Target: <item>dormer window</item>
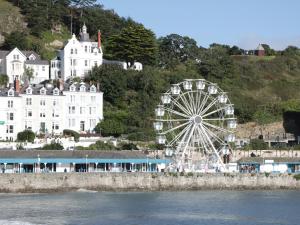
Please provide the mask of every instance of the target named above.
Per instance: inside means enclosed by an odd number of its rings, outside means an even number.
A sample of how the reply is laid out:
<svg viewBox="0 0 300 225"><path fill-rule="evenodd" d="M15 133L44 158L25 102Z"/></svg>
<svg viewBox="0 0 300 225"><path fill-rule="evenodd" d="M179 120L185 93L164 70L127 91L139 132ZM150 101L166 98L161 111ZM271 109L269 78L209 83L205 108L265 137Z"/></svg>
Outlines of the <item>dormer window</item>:
<svg viewBox="0 0 300 225"><path fill-rule="evenodd" d="M83 92L87 91L86 90L86 89L85 85L81 85L80 87L80 91Z"/></svg>
<svg viewBox="0 0 300 225"><path fill-rule="evenodd" d="M73 85L70 86L70 91L74 92L76 89L77 88Z"/></svg>
<svg viewBox="0 0 300 225"><path fill-rule="evenodd" d="M32 89L30 87L26 89L26 94L32 94Z"/></svg>
<svg viewBox="0 0 300 225"><path fill-rule="evenodd" d="M14 96L14 90L12 89L11 88L8 92L8 96Z"/></svg>
<svg viewBox="0 0 300 225"><path fill-rule="evenodd" d="M46 94L46 90L47 89L44 88L40 89L40 93L41 95L45 95Z"/></svg>
<svg viewBox="0 0 300 225"><path fill-rule="evenodd" d="M96 92L96 88L93 84L90 88L90 92Z"/></svg>
<svg viewBox="0 0 300 225"><path fill-rule="evenodd" d="M53 95L59 95L59 89L57 88L56 87L53 91Z"/></svg>

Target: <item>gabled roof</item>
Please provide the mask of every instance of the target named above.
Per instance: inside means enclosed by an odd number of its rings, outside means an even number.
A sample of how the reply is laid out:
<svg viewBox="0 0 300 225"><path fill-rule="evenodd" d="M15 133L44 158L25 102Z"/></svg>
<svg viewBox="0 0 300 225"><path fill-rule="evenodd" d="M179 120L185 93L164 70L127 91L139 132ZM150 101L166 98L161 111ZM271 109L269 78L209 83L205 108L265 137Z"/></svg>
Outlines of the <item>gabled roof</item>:
<svg viewBox="0 0 300 225"><path fill-rule="evenodd" d="M255 49L259 51L260 49L260 51L264 51L265 50L263 46L261 45L263 44L259 44L257 48Z"/></svg>
<svg viewBox="0 0 300 225"><path fill-rule="evenodd" d="M28 60L24 62L26 63L24 64L35 65L49 65L49 62L46 60Z"/></svg>

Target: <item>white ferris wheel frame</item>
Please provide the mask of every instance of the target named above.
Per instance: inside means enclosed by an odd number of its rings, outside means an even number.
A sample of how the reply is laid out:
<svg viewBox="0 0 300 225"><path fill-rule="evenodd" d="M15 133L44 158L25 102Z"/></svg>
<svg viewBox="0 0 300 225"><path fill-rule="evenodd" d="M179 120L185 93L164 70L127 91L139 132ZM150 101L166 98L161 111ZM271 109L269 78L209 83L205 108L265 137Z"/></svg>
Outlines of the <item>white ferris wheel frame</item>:
<svg viewBox="0 0 300 225"><path fill-rule="evenodd" d="M234 108L225 92L215 84L203 79L187 79L182 82L173 85L163 96L170 99L168 103L162 100L156 111L161 113L156 113L156 117L154 125L158 135L158 143L163 144L168 148L172 150L172 155L178 167L186 167L185 164L190 168L193 161L193 153L197 151L201 151L206 154L206 161L212 163L209 157L218 157L212 162L225 169L221 156L225 146L234 141L234 130L237 124L234 114ZM228 127L223 126L227 123Z"/></svg>

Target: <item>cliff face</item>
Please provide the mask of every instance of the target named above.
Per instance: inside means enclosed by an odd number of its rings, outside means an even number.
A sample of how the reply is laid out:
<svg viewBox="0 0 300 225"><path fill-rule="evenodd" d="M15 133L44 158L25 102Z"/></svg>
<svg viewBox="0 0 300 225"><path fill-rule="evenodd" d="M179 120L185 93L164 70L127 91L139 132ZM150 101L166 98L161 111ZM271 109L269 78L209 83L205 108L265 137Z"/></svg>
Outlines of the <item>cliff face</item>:
<svg viewBox="0 0 300 225"><path fill-rule="evenodd" d="M300 189L300 181L297 181L292 175L284 174L189 174L174 173L170 174L142 173L50 173L46 174L41 173L39 174L0 174L0 192L46 192L65 191L83 189L102 191L155 191L168 190L172 191L191 190L214 189L218 190L223 189L233 190L256 189Z"/></svg>
<svg viewBox="0 0 300 225"><path fill-rule="evenodd" d="M0 0L0 43L1 45L4 41L4 34L9 34L14 31L22 31L26 29L27 25L24 19L23 15L21 15L20 10L19 8L14 6L9 2L5 0Z"/></svg>

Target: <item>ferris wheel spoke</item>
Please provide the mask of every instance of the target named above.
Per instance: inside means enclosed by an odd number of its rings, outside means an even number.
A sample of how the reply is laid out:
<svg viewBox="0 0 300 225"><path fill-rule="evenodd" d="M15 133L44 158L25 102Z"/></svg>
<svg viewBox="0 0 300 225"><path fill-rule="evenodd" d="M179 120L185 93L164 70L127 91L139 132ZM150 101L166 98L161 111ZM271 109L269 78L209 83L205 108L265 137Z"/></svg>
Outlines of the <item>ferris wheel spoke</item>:
<svg viewBox="0 0 300 225"><path fill-rule="evenodd" d="M161 132L161 134L165 135L171 132L180 128L189 124L190 122L189 120L188 122L181 124L168 130Z"/></svg>
<svg viewBox="0 0 300 225"><path fill-rule="evenodd" d="M200 143L201 144L206 152L207 153L211 152L210 151L207 147L207 144L205 138L204 138L201 130L199 126L197 126L197 131L199 136L198 140L198 144L200 147Z"/></svg>
<svg viewBox="0 0 300 225"><path fill-rule="evenodd" d="M221 144L226 144L222 139L208 128L207 127L203 125L203 127L207 132L207 133Z"/></svg>
<svg viewBox="0 0 300 225"><path fill-rule="evenodd" d="M185 94L181 94L183 95L179 95L179 97L183 103L184 103L186 107L185 107L188 112L189 110L189 115L192 115L193 114L191 106L187 99L186 100Z"/></svg>
<svg viewBox="0 0 300 225"><path fill-rule="evenodd" d="M194 124L193 127L191 129L188 137L184 148L182 154L182 160L184 160L185 155L187 148L189 145L189 143L194 132L195 126Z"/></svg>
<svg viewBox="0 0 300 225"><path fill-rule="evenodd" d="M188 96L190 100L192 110L193 116L196 112L196 110L194 97L193 94L194 96L193 92L188 92Z"/></svg>
<svg viewBox="0 0 300 225"><path fill-rule="evenodd" d="M191 124L190 124L184 128L179 134L177 134L169 144L172 145L185 133L186 133L187 130L191 128L190 127L193 125Z"/></svg>
<svg viewBox="0 0 300 225"><path fill-rule="evenodd" d="M181 111L190 116L191 116L191 113L189 108L188 107L185 107L181 104L180 104L178 100L172 97L171 97L173 101L173 104L177 106ZM184 102L183 103L187 106L188 106L188 104Z"/></svg>
<svg viewBox="0 0 300 225"><path fill-rule="evenodd" d="M216 130L227 133L233 133L231 131L221 127L208 123L203 121L203 124L210 127L215 129Z"/></svg>
<svg viewBox="0 0 300 225"><path fill-rule="evenodd" d="M198 114L198 111L200 107L202 94L202 91L197 91L196 102L196 114Z"/></svg>
<svg viewBox="0 0 300 225"><path fill-rule="evenodd" d="M188 118L184 119L155 119L155 121L162 122L179 122L184 121L188 121L191 119L186 119Z"/></svg>
<svg viewBox="0 0 300 225"><path fill-rule="evenodd" d="M205 117L213 114L218 112L222 110L224 110L228 107L222 107L220 108L219 108L204 115L201 116L204 117Z"/></svg>
<svg viewBox="0 0 300 225"><path fill-rule="evenodd" d="M186 118L190 118L190 116L183 113L177 111L173 109L168 108L164 108L164 110L168 111L170 113L177 114L175 115L181 116Z"/></svg>
<svg viewBox="0 0 300 225"><path fill-rule="evenodd" d="M201 114L200 113L203 109L206 104L209 97L208 93L207 95L206 93L205 97L204 97L202 102L198 110L197 114Z"/></svg>
<svg viewBox="0 0 300 225"><path fill-rule="evenodd" d="M206 121L225 121L230 120L234 120L237 118L228 118L224 117L222 118L204 118L201 120Z"/></svg>
<svg viewBox="0 0 300 225"><path fill-rule="evenodd" d="M212 102L211 101L209 105L208 103L208 106L200 112L200 115L202 115L206 113L213 105L215 105L218 99L216 97Z"/></svg>
<svg viewBox="0 0 300 225"><path fill-rule="evenodd" d="M219 154L214 145L205 131L203 132L207 140L212 148L218 159L220 164L224 169L225 171L225 167ZM201 128L199 129L204 130L203 126L201 124L200 126Z"/></svg>

